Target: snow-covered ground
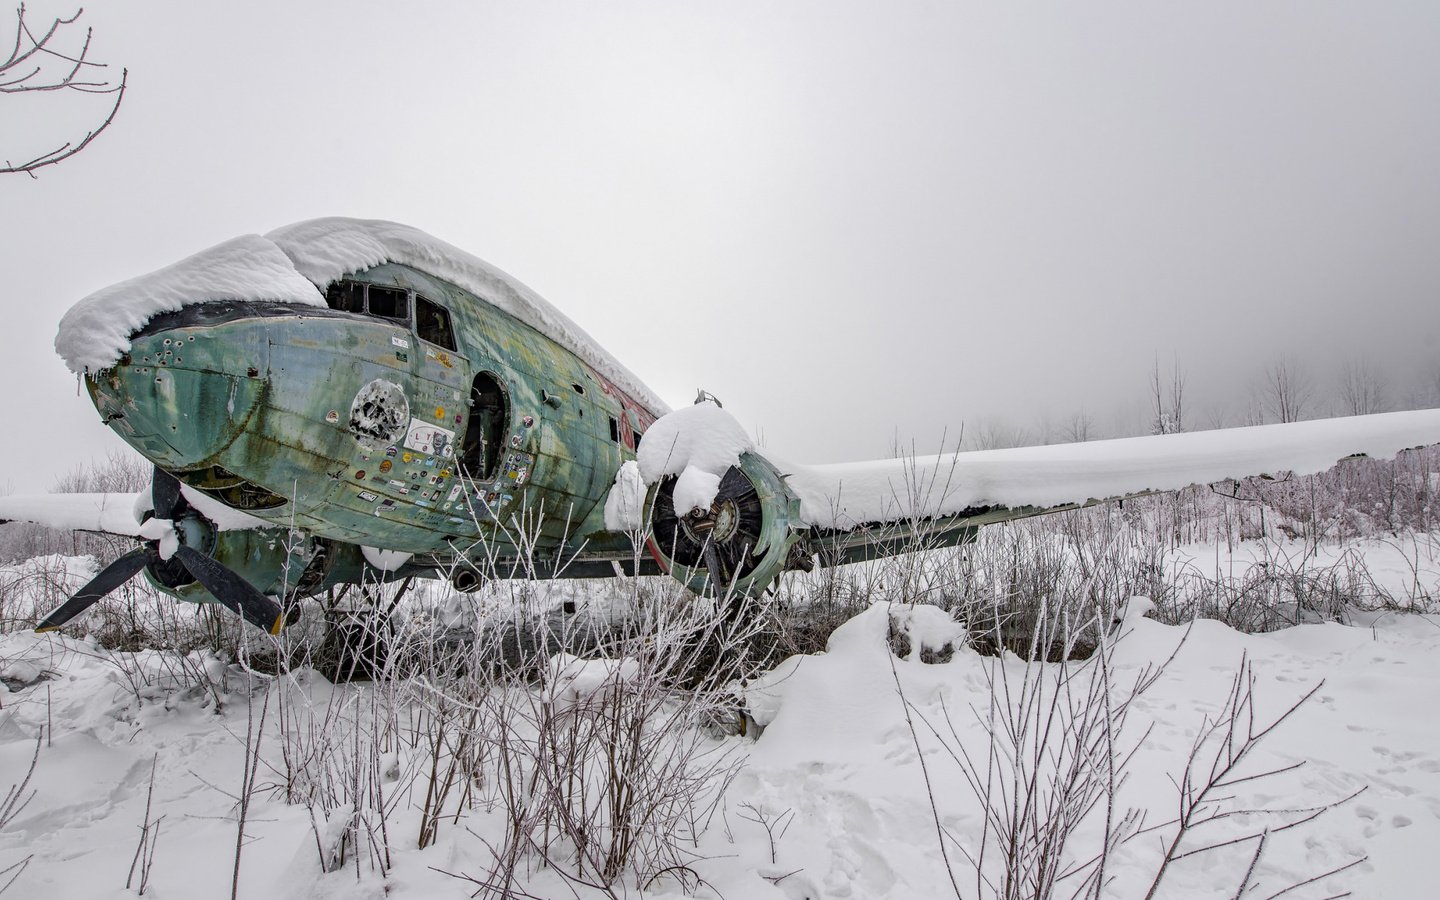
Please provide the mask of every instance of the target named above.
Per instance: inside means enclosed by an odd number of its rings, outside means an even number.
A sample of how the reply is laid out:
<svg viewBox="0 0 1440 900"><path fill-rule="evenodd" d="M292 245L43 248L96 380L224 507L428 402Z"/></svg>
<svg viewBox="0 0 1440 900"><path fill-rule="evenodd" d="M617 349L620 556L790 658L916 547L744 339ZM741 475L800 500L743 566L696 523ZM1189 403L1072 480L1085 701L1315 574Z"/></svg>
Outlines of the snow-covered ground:
<svg viewBox="0 0 1440 900"><path fill-rule="evenodd" d="M680 848L688 868L623 877L612 889L628 896L904 898L997 895L977 880L975 859L997 889L1003 886L1000 850L983 823L1004 824L1013 762L991 770L986 760L1009 760L1016 743L1043 777L1034 799L1061 804L1030 821L1041 826L1084 800L1042 780L1054 761L1069 761L1065 747L1087 746L1093 774L1124 758L1110 819L1119 833L1126 809L1141 815L1106 864L1107 897L1144 897L1174 835L1186 765L1196 741L1221 713L1238 671L1253 673L1254 730L1260 730L1313 689L1315 694L1254 748L1197 809L1198 823L1180 843L1155 897L1233 897L1250 870L1251 896L1265 897L1333 869L1343 870L1283 896L1430 897L1440 868L1440 719L1433 715L1440 676L1440 617L1392 613L1359 615L1353 625L1313 624L1252 636L1204 619L1187 628L1139 618L1134 604L1104 670L1114 714L1141 674L1167 663L1151 686L1128 705L1128 719L1097 716L1099 663L1031 666L960 650L944 662L926 663L893 654L886 635L895 629L943 641L936 611L878 604L836 631L826 653L793 658L750 687L749 708L765 727L759 737L690 730L695 763L733 776L714 809L697 806L696 839ZM425 695L366 685L334 685L303 671L281 691L264 678L201 655L112 654L76 638L15 633L0 640L0 794L35 770L0 833L0 868L15 878L6 896L39 899L135 896L143 825L157 822L146 897L228 897L235 877L240 798L247 796L247 746L258 747L238 871L239 897L468 897L492 869L509 820L493 751L469 771L475 802L452 805L429 847L417 849L430 769L427 742L395 737L425 732ZM319 860L336 852L346 810L286 802L286 787L325 734L355 736L348 758L342 740L328 744L327 778L350 772L371 805L384 805L384 832L327 875ZM1372 574L1396 592L1440 593L1436 563L1396 542L1359 544ZM543 866L532 853L519 861L516 896L606 896ZM625 665L585 671L559 659L566 700L554 708L574 726L577 698L633 676ZM1084 865L1102 846L1107 803L1103 789L1062 848L1066 864ZM1055 727L1038 758L1030 739L1006 737L1006 708L1038 710L1086 740L1066 742ZM1199 790L1215 756L1219 733L1201 745L1189 782ZM1198 566L1216 563L1213 547L1181 550ZM1303 825L1309 811L1360 793ZM1061 884L1066 897L1090 869Z"/></svg>

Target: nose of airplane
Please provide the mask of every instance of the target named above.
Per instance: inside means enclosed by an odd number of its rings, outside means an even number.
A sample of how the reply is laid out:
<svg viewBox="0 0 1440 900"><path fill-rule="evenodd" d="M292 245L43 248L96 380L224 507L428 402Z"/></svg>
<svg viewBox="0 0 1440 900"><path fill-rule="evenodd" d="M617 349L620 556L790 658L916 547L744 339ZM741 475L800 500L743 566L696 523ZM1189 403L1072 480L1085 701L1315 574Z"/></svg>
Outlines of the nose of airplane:
<svg viewBox="0 0 1440 900"><path fill-rule="evenodd" d="M242 433L265 391L264 342L240 329L232 336L226 328L158 327L151 325L133 338L131 350L116 366L86 380L93 402L105 422L141 453L164 469L183 470L207 465Z"/></svg>

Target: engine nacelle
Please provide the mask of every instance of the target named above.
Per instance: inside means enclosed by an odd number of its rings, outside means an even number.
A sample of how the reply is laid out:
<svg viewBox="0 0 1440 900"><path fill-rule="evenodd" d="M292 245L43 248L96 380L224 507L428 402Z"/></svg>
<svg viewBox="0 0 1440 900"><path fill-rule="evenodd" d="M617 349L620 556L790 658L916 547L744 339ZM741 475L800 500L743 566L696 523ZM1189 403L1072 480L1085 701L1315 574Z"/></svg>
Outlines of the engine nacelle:
<svg viewBox="0 0 1440 900"><path fill-rule="evenodd" d="M780 473L767 461L753 453L742 453L739 465L730 467L723 476L715 499L708 510L676 510L674 502L676 476L666 476L651 487L647 500L651 529L648 548L663 569L699 594L714 582L717 592L759 597L785 569L809 568L810 556L796 552L796 545L806 530L800 525L799 500L788 490Z"/></svg>

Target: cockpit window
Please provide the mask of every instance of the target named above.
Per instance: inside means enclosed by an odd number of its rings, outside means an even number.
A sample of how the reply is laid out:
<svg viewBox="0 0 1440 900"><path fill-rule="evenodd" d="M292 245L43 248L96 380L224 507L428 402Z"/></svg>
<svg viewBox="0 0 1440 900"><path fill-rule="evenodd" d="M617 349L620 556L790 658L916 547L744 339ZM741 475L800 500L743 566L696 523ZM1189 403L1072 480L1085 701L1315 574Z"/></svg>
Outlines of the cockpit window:
<svg viewBox="0 0 1440 900"><path fill-rule="evenodd" d="M416 304L416 334L423 340L452 351L457 349L448 311L418 294L415 298Z"/></svg>
<svg viewBox="0 0 1440 900"><path fill-rule="evenodd" d="M327 304L330 308L347 312L364 313L364 284L351 281L338 281L330 284L326 291L326 298Z"/></svg>
<svg viewBox="0 0 1440 900"><path fill-rule="evenodd" d="M368 292L368 309L370 314L391 319L408 320L409 316L407 290L370 285Z"/></svg>

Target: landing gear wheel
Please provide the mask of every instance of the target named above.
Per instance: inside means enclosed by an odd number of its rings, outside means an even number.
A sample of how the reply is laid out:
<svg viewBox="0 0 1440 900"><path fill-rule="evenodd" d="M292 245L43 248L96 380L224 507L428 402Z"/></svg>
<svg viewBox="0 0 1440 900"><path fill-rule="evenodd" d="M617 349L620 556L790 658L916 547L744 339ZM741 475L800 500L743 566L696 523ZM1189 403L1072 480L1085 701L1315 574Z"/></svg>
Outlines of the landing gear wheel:
<svg viewBox="0 0 1440 900"><path fill-rule="evenodd" d="M348 592L348 588L340 592L326 608L326 632L315 658L316 668L332 682L374 680L391 671L394 658L395 643L393 616L401 600L413 582L413 578L405 578L387 603L382 605L382 584L369 583L359 588L359 607L340 607Z"/></svg>
<svg viewBox="0 0 1440 900"><path fill-rule="evenodd" d="M337 611L327 615L326 634L317 655L317 670L334 683L373 680L384 671L389 657L393 630L388 619L373 610Z"/></svg>

